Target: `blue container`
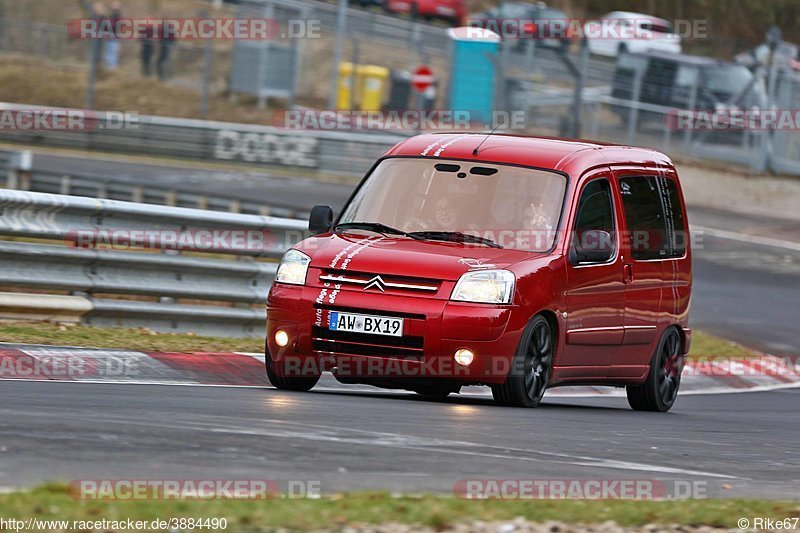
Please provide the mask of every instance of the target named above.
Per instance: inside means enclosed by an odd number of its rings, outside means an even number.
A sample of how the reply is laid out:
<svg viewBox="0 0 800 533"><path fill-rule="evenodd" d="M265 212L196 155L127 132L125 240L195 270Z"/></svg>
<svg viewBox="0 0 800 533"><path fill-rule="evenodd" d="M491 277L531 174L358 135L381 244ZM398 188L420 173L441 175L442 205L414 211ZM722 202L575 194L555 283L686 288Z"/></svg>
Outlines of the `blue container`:
<svg viewBox="0 0 800 533"><path fill-rule="evenodd" d="M495 33L485 29L470 27L461 27L448 30L448 34L453 41L453 52L450 91L450 109L454 111L469 111L471 121L491 123L496 81L496 72L500 43L500 37Z"/></svg>

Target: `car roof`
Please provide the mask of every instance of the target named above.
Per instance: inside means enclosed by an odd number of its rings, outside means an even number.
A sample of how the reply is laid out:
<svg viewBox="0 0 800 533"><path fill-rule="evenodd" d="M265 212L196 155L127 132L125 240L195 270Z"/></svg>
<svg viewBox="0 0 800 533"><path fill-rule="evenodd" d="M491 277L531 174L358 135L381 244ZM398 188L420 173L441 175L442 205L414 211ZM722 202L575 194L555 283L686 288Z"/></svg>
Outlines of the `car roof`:
<svg viewBox="0 0 800 533"><path fill-rule="evenodd" d="M441 133L417 135L399 143L384 155L390 157L423 157L470 160L500 164L514 164L579 174L592 167L618 162L655 163L671 167L672 163L666 156L654 150L586 140L501 134L471 133ZM480 143L480 148L477 156L472 153Z"/></svg>
<svg viewBox="0 0 800 533"><path fill-rule="evenodd" d="M646 14L627 11L613 11L603 16L602 18L608 18L631 19L638 19L663 22L668 22L667 20L656 16Z"/></svg>

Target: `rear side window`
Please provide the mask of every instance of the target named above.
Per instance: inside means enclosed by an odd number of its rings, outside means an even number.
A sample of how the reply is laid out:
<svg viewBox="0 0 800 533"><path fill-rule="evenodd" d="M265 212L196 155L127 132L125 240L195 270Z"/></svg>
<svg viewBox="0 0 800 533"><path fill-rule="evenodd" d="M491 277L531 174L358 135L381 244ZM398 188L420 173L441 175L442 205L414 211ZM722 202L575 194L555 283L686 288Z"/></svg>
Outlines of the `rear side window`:
<svg viewBox="0 0 800 533"><path fill-rule="evenodd" d="M684 255L686 251L686 245L688 237L683 212L680 195L676 184L674 180L664 177L659 177L658 180L664 205L666 219L665 219L667 231L667 241L670 257L680 257Z"/></svg>
<svg viewBox="0 0 800 533"><path fill-rule="evenodd" d="M664 259L683 256L686 249L686 240L685 223L677 187L674 181L663 177L649 176L645 177L626 177L620 179L620 188L633 257L637 260Z"/></svg>
<svg viewBox="0 0 800 533"><path fill-rule="evenodd" d="M620 179L620 187L633 257L638 260L647 260L658 259L668 257L664 239L665 228L664 215L655 177L627 177Z"/></svg>

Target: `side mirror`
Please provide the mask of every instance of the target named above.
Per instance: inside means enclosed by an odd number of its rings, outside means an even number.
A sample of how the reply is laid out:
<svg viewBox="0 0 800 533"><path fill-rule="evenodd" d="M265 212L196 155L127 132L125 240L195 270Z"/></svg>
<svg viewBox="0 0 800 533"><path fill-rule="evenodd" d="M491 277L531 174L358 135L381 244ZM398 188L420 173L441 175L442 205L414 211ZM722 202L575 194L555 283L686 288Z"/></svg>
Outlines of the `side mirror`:
<svg viewBox="0 0 800 533"><path fill-rule="evenodd" d="M314 234L324 233L331 229L333 222L333 211L331 207L327 205L317 205L312 208L309 219L309 231Z"/></svg>
<svg viewBox="0 0 800 533"><path fill-rule="evenodd" d="M609 232L602 230L589 230L584 232L575 232L573 243L570 249L569 258L571 263L575 265L583 263L602 263L610 260L613 256L615 249L613 238Z"/></svg>

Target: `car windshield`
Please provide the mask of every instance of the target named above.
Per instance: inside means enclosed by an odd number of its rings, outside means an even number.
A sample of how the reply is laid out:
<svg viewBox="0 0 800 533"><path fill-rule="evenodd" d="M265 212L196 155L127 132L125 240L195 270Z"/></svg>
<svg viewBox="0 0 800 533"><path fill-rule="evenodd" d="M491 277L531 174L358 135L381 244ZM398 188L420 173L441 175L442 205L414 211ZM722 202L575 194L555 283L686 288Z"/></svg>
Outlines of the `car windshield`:
<svg viewBox="0 0 800 533"><path fill-rule="evenodd" d="M359 222L375 223L416 236L428 237L432 233L463 235L474 236L506 248L530 251L546 251L553 246L566 188L566 178L555 172L506 165L425 158L395 158L382 161L360 188L343 213L339 224ZM479 246L481 241L470 238L469 245Z"/></svg>

